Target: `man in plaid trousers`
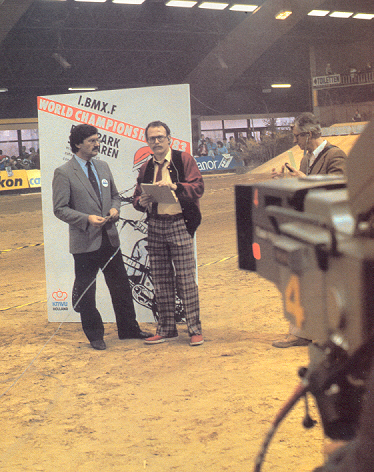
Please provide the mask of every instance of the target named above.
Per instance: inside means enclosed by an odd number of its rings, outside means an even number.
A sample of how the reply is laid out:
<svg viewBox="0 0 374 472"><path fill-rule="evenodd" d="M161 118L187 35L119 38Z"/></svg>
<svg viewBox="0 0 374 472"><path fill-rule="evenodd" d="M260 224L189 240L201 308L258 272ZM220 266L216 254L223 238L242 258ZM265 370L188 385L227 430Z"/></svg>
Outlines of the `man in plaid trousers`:
<svg viewBox="0 0 374 472"><path fill-rule="evenodd" d="M134 195L134 207L140 211L147 211L149 217L148 230L148 248L151 272L159 313L158 325L156 335L146 339L145 344L158 344L177 337L178 333L175 320L175 295L176 289L183 303L191 346L201 345L204 341L201 330L198 289L196 281L196 269L193 240L194 234L201 221L201 215L199 207L199 199L204 193L204 184L201 174L193 157L189 153L172 150L170 146L171 142L170 129L164 122L154 121L146 126L145 135L148 145L153 153L152 158L141 166ZM161 187L167 186L175 193L175 203L156 203L153 197L142 192L141 183L155 183Z"/></svg>

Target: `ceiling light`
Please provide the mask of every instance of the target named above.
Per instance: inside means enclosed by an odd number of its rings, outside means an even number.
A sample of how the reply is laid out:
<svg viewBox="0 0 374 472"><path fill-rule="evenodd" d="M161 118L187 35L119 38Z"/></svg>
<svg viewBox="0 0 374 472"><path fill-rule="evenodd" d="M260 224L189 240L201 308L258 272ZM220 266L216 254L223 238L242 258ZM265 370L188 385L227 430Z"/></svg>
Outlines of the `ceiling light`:
<svg viewBox="0 0 374 472"><path fill-rule="evenodd" d="M341 18L348 18L352 16L353 14L353 12L347 12L335 11L329 14L330 17Z"/></svg>
<svg viewBox="0 0 374 472"><path fill-rule="evenodd" d="M271 85L272 88L290 88L291 86L291 84L285 83L276 83Z"/></svg>
<svg viewBox="0 0 374 472"><path fill-rule="evenodd" d="M0 87L0 93L7 92L8 90L9 89Z"/></svg>
<svg viewBox="0 0 374 472"><path fill-rule="evenodd" d="M195 5L196 5L197 1L179 0L170 0L170 1L166 3L166 6L174 7L191 8Z"/></svg>
<svg viewBox="0 0 374 472"><path fill-rule="evenodd" d="M308 16L317 16L322 17L326 16L329 12L329 10L313 10L308 13Z"/></svg>
<svg viewBox="0 0 374 472"><path fill-rule="evenodd" d="M68 90L71 91L93 91L98 90L98 87L69 87Z"/></svg>
<svg viewBox="0 0 374 472"><path fill-rule="evenodd" d="M275 17L275 19L280 20L284 20L288 18L292 13L292 11L286 10L281 10Z"/></svg>
<svg viewBox="0 0 374 472"><path fill-rule="evenodd" d="M106 2L106 0L76 0L74 1L81 2L93 2L102 3Z"/></svg>
<svg viewBox="0 0 374 472"><path fill-rule="evenodd" d="M206 2L202 2L198 7L198 8L209 9L218 10L222 10L226 8L229 4L227 3Z"/></svg>
<svg viewBox="0 0 374 472"><path fill-rule="evenodd" d="M353 18L358 19L370 20L374 18L374 14L360 13L358 13L354 15Z"/></svg>
<svg viewBox="0 0 374 472"><path fill-rule="evenodd" d="M125 4L141 4L146 0L112 0L112 3Z"/></svg>
<svg viewBox="0 0 374 472"><path fill-rule="evenodd" d="M252 12L258 8L258 5L242 4L235 4L230 7L230 10L234 11L251 12Z"/></svg>

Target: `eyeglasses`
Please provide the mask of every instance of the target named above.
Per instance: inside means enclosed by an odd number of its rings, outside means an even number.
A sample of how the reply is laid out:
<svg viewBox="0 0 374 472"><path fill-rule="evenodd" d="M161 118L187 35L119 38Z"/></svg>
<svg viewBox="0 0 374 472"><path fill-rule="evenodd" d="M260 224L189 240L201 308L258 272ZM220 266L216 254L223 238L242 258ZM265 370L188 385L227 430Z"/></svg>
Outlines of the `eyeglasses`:
<svg viewBox="0 0 374 472"><path fill-rule="evenodd" d="M294 134L293 135L294 139L297 140L299 136L302 136L308 134L308 132L300 132L302 133Z"/></svg>
<svg viewBox="0 0 374 472"><path fill-rule="evenodd" d="M161 135L153 137L151 137L147 138L147 141L152 144L153 144L157 141L156 140L161 143L167 138L167 136Z"/></svg>

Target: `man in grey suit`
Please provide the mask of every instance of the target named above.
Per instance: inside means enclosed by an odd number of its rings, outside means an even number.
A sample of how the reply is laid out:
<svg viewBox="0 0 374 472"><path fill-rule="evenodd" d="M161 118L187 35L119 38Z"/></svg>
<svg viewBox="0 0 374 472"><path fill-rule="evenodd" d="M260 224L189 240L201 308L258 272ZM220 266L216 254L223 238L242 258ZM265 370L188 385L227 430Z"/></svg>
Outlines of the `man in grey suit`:
<svg viewBox="0 0 374 472"><path fill-rule="evenodd" d="M73 289L73 303L75 311L80 313L83 330L94 349L102 350L107 348L104 339L104 327L101 316L96 307L95 297L96 289L96 277L100 268L103 272L106 283L109 289L116 318L119 339L136 338L143 339L149 337L149 333L141 331L136 319L131 290L121 253L119 237L115 223L119 218L120 198L107 162L92 159L99 153L99 142L98 130L92 126L83 124L73 127L70 136L70 145L74 155L71 160L56 169L52 183L54 212L56 217L69 224L69 240L70 252L74 256L75 278Z"/></svg>

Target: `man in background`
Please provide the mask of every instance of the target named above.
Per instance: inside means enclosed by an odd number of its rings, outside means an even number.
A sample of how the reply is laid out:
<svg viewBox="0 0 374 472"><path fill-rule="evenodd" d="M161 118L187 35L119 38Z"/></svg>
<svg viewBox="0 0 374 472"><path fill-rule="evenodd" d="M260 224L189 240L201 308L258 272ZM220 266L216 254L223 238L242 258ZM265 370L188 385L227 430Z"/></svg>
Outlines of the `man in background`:
<svg viewBox="0 0 374 472"><path fill-rule="evenodd" d="M319 174L332 175L344 175L346 171L346 154L339 147L332 145L322 137L322 131L320 123L312 113L303 113L295 119L292 129L294 141L305 153L301 161L299 170L289 165L287 166L289 173L285 174L286 168L283 164L280 171L272 170L272 178L287 177L304 177L307 175L315 175ZM272 346L279 348L286 348L296 346L307 346L311 340L306 338L302 331L294 325L290 323L289 333L284 340L272 342Z"/></svg>
<svg viewBox="0 0 374 472"><path fill-rule="evenodd" d="M287 167L290 172L286 175L294 177L304 177L307 175L326 174L331 175L345 174L346 168L346 161L347 155L339 147L332 145L322 137L322 129L320 124L316 117L311 113L303 113L295 119L292 129L294 141L305 153L301 161L299 170L289 165ZM281 170L277 172L275 168L272 169L272 178L284 177L285 165L282 165Z"/></svg>

